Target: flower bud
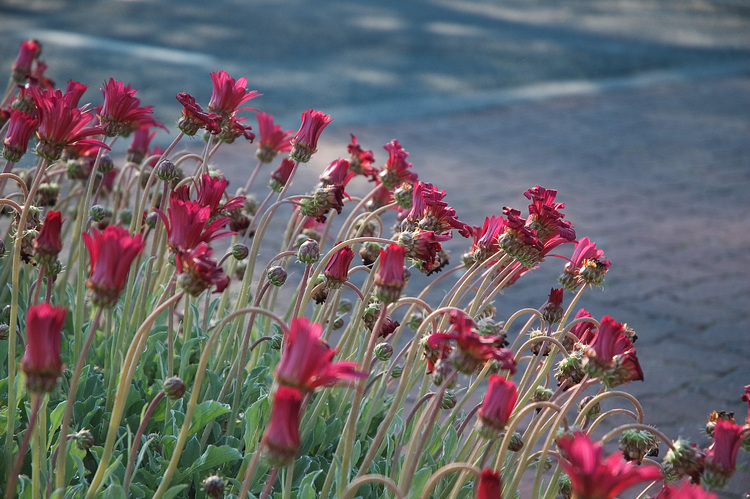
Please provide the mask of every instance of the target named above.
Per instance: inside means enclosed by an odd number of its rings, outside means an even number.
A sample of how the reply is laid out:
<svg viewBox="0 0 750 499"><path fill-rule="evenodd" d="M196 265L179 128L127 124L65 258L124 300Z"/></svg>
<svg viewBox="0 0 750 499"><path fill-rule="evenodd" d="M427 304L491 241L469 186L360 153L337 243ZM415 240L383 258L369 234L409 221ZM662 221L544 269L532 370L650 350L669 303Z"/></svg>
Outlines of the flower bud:
<svg viewBox="0 0 750 499"><path fill-rule="evenodd" d="M223 479L215 475L213 475L206 478L203 482L203 489L206 496L212 499L216 499L220 498L224 496L224 492L225 486Z"/></svg>
<svg viewBox="0 0 750 499"><path fill-rule="evenodd" d="M695 477L700 476L703 470L705 461L705 456L697 446L684 439L680 439L672 443L674 448L669 450L665 456L663 462L671 468L677 477L682 477L686 476Z"/></svg>
<svg viewBox="0 0 750 499"><path fill-rule="evenodd" d="M409 318L408 326L413 330L417 331L423 322L425 317L424 313L420 312L414 312Z"/></svg>
<svg viewBox="0 0 750 499"><path fill-rule="evenodd" d="M553 390L547 388L543 386L538 386L535 390L533 397L533 401L536 402L546 401L550 400L553 394L554 394Z"/></svg>
<svg viewBox="0 0 750 499"><path fill-rule="evenodd" d="M658 442L654 434L645 430L640 430L630 429L622 432L619 442L619 448L623 453L624 458L628 461L635 461L640 463L646 455L648 455L653 449L657 447Z"/></svg>
<svg viewBox="0 0 750 499"><path fill-rule="evenodd" d="M43 183L39 185L37 193L38 197L37 201L39 206L53 206L56 204L59 197L60 189L60 185L56 183Z"/></svg>
<svg viewBox="0 0 750 499"><path fill-rule="evenodd" d="M374 349L374 354L377 359L381 361L387 361L393 356L394 350L392 346L388 342L384 342L376 345Z"/></svg>
<svg viewBox="0 0 750 499"><path fill-rule="evenodd" d="M572 496L572 483L569 476L566 474L562 474L558 480L558 491L559 495L561 495L563 499L570 499Z"/></svg>
<svg viewBox="0 0 750 499"><path fill-rule="evenodd" d="M164 159L157 165L156 170L156 175L159 179L163 181L170 182L175 180L179 178L179 173L178 169L174 163L167 159Z"/></svg>
<svg viewBox="0 0 750 499"><path fill-rule="evenodd" d="M103 221L106 217L109 211L104 207L100 205L93 205L89 211L89 215L93 222L99 223Z"/></svg>
<svg viewBox="0 0 750 499"><path fill-rule="evenodd" d="M320 255L319 245L314 239L309 239L300 245L297 256L299 261L306 264L314 264L319 259Z"/></svg>
<svg viewBox="0 0 750 499"><path fill-rule="evenodd" d="M594 418L598 416L601 412L601 406L598 402L591 407L585 415L585 417L590 418ZM587 396L582 399L579 403L579 411L582 411L587 404L595 397L591 396Z"/></svg>
<svg viewBox="0 0 750 499"><path fill-rule="evenodd" d="M76 447L81 450L85 451L93 447L95 443L95 439L91 431L87 429L82 429L76 433L74 439L75 439Z"/></svg>
<svg viewBox="0 0 750 499"><path fill-rule="evenodd" d="M409 210L412 208L413 200L413 185L408 183L403 183L399 187L395 189L393 195L394 199L399 206L400 207L405 210Z"/></svg>
<svg viewBox="0 0 750 499"><path fill-rule="evenodd" d="M103 175L105 175L110 172L114 170L115 166L110 154L105 152L101 154L100 160L98 168L98 172Z"/></svg>
<svg viewBox="0 0 750 499"><path fill-rule="evenodd" d="M239 261L243 260L248 257L249 253L249 249L246 245L241 243L236 243L232 248L232 254L235 259Z"/></svg>
<svg viewBox="0 0 750 499"><path fill-rule="evenodd" d="M364 323L368 330L372 331L378 316L382 304L376 301L369 304L365 309L363 313L363 319Z"/></svg>
<svg viewBox="0 0 750 499"><path fill-rule="evenodd" d="M267 276L272 285L279 287L283 285L287 278L287 272L283 267L279 266L272 266L267 272Z"/></svg>
<svg viewBox="0 0 750 499"><path fill-rule="evenodd" d="M184 395L186 388L184 382L178 377L174 376L167 378L164 382L163 389L167 396L171 400L176 400L180 399Z"/></svg>
<svg viewBox="0 0 750 499"><path fill-rule="evenodd" d="M353 306L351 301L346 299L343 299L339 301L338 307L338 311L344 314L349 312L351 311Z"/></svg>
<svg viewBox="0 0 750 499"><path fill-rule="evenodd" d="M524 447L524 442L522 436L519 432L514 432L511 437L509 444L508 449L513 452L519 452Z"/></svg>
<svg viewBox="0 0 750 499"><path fill-rule="evenodd" d="M271 349L276 350L280 350L283 342L283 335L279 333L275 333L272 337L269 344Z"/></svg>
<svg viewBox="0 0 750 499"><path fill-rule="evenodd" d="M380 244L373 242L366 242L361 246L359 250L359 254L362 259L364 265L370 267L372 266L379 256L380 252Z"/></svg>
<svg viewBox="0 0 750 499"><path fill-rule="evenodd" d="M3 323L1 324L0 325L0 341L4 341L8 339L9 335L9 332L10 328L8 324Z"/></svg>
<svg viewBox="0 0 750 499"><path fill-rule="evenodd" d="M58 259L53 262L49 264L45 267L45 276L56 276L60 274L63 270L63 263Z"/></svg>
<svg viewBox="0 0 750 499"><path fill-rule="evenodd" d="M124 226L129 226L132 221L133 213L130 209L124 209L118 213L118 216L120 224Z"/></svg>
<svg viewBox="0 0 750 499"><path fill-rule="evenodd" d="M333 330L337 330L342 328L344 325L344 321L343 317L339 316L337 316L334 320L332 324L332 326Z"/></svg>
<svg viewBox="0 0 750 499"><path fill-rule="evenodd" d="M403 372L403 367L397 365L392 368L391 373L391 377L395 379L396 379L400 378Z"/></svg>
<svg viewBox="0 0 750 499"><path fill-rule="evenodd" d="M145 223L147 227L153 230L156 226L157 223L159 219L158 213L154 212L150 212L145 218Z"/></svg>
<svg viewBox="0 0 750 499"><path fill-rule="evenodd" d="M315 282L315 289L312 295L312 299L314 300L316 304L322 304L326 302L330 289L329 287L321 285L326 282L326 278L322 275L318 275Z"/></svg>
<svg viewBox="0 0 750 499"><path fill-rule="evenodd" d="M447 390L444 394L441 403L441 409L447 410L452 409L456 406L457 402L457 397L455 393L451 390Z"/></svg>
<svg viewBox="0 0 750 499"><path fill-rule="evenodd" d="M449 377L455 370L450 362L439 360L435 365L434 370L432 373L432 380L435 385L441 386L445 380L449 378ZM448 386L448 388L452 388L455 384L455 381Z"/></svg>

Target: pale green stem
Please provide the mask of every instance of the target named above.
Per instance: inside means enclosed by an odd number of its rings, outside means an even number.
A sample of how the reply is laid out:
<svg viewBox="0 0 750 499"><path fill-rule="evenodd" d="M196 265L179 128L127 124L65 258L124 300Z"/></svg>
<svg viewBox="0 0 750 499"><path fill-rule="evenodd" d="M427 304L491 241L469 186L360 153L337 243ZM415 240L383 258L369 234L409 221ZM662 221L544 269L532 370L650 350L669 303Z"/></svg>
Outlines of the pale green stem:
<svg viewBox="0 0 750 499"><path fill-rule="evenodd" d="M477 467L469 463L463 462L457 462L448 464L440 468L430 476L420 496L420 499L429 499L431 493L434 488L445 475L453 472L460 471L463 473L470 472L476 475L480 474L481 470Z"/></svg>
<svg viewBox="0 0 750 499"><path fill-rule="evenodd" d="M31 412L27 429L16 456L6 488L5 499L12 499L16 491L16 483L22 468L24 457L28 449L31 438L36 430L36 424L40 409L42 400L46 394L32 394L32 405ZM38 453L42 450L34 448L32 452ZM36 463L35 469L37 474L39 463Z"/></svg>
<svg viewBox="0 0 750 499"><path fill-rule="evenodd" d="M391 491L396 499L404 499L405 495L401 493L396 483L391 479L382 475L374 474L369 474L360 476L354 479L344 490L341 495L341 499L353 499L359 487L368 483L379 483L383 485Z"/></svg>

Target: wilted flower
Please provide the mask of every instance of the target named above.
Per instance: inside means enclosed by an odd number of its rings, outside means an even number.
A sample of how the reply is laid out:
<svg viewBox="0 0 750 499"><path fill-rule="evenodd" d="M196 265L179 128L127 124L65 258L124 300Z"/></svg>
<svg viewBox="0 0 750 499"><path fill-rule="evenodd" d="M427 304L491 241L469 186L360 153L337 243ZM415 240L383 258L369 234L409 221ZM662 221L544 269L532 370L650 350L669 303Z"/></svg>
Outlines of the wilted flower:
<svg viewBox="0 0 750 499"><path fill-rule="evenodd" d="M398 187L403 183L413 184L417 179L417 174L410 170L413 165L405 160L410 155L403 148L398 141L394 139L383 147L389 152L389 157L384 168L379 174L379 179L388 190L392 191Z"/></svg>
<svg viewBox="0 0 750 499"><path fill-rule="evenodd" d="M193 296L197 296L210 287L215 286L215 292L222 292L227 286L230 280L223 270L212 257L214 251L204 242L200 242L193 248L187 251L178 251L175 256L176 271L180 274L179 281L183 289Z"/></svg>
<svg viewBox="0 0 750 499"><path fill-rule="evenodd" d="M92 293L94 303L99 306L110 307L116 303L126 283L129 270L133 260L140 254L144 247L141 234L131 237L128 231L122 227L109 225L101 232L94 229L92 235L85 233L82 236L90 257L90 275L87 284Z"/></svg>
<svg viewBox="0 0 750 499"><path fill-rule="evenodd" d="M317 143L324 128L332 121L331 117L317 110L309 109L302 113L301 120L302 120L300 128L296 134L291 140L292 147L290 153L290 157L294 160L303 163L308 162L313 154L317 151Z"/></svg>
<svg viewBox="0 0 750 499"><path fill-rule="evenodd" d="M183 105L183 109L182 114L177 126L185 135L192 136L196 134L199 130L205 128L210 134L218 134L221 130L220 121L222 117L217 114L204 111L193 96L185 92L179 92L176 96L179 103Z"/></svg>
<svg viewBox="0 0 750 499"><path fill-rule="evenodd" d="M351 136L351 142L348 144L347 149L350 155L349 160L351 171L358 175L362 175L370 178L371 181L376 181L378 173L377 169L371 167L374 160L373 152L370 150L365 150L358 144L357 139L352 133Z"/></svg>
<svg viewBox="0 0 750 499"><path fill-rule="evenodd" d="M21 363L21 369L26 376L26 388L29 392L38 393L48 393L54 389L61 374L63 366L60 354L61 335L67 312L66 308L50 306L47 302L29 308L27 313L26 330L27 345Z"/></svg>
<svg viewBox="0 0 750 499"><path fill-rule="evenodd" d="M564 310L562 306L563 296L563 288L558 289L552 288L549 295L547 302L541 307L540 312L545 322L549 324L556 324L560 322L564 313Z"/></svg>

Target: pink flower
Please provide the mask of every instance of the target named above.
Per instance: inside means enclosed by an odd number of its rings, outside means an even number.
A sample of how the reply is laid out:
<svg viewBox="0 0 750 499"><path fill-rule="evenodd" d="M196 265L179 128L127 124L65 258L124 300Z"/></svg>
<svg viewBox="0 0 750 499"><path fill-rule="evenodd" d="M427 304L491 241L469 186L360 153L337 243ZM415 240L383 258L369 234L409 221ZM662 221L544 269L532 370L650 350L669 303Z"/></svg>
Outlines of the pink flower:
<svg viewBox="0 0 750 499"><path fill-rule="evenodd" d="M441 242L451 239L451 234L446 234L438 235L432 231L416 229L418 230L400 232L398 240L399 244L407 248L406 256L411 259L415 267L427 275L440 271L443 267L449 263L442 249Z"/></svg>
<svg viewBox="0 0 750 499"><path fill-rule="evenodd" d="M117 301L125 286L129 270L134 259L142 252L144 245L141 234L131 237L128 231L122 227L109 225L101 232L93 229L91 236L85 232L82 236L90 257L90 275L87 284L92 293L94 303L99 306L106 307L112 307Z"/></svg>
<svg viewBox="0 0 750 499"><path fill-rule="evenodd" d="M353 250L349 246L345 246L335 253L327 263L324 271L324 275L326 279L327 286L333 289L340 288L348 279L348 271L354 256Z"/></svg>
<svg viewBox="0 0 750 499"><path fill-rule="evenodd" d="M226 236L231 235L231 232L219 232L230 220L226 217L221 217L208 224L211 213L211 206L201 206L198 202L180 199L174 190L171 197L167 215L157 209L158 214L165 224L168 235L168 245L173 252L188 251L196 247L202 242L209 243L215 239Z"/></svg>
<svg viewBox="0 0 750 499"><path fill-rule="evenodd" d="M479 476L479 480L477 485L475 499L502 499L502 490L500 474L495 472L492 469L488 468L482 470Z"/></svg>
<svg viewBox="0 0 750 499"><path fill-rule="evenodd" d="M594 323L589 321L585 321L577 324L570 329L570 333L574 334L578 339L581 344L587 345L592 341L595 334L596 327ZM593 317L586 309L579 309L574 318L574 320L586 317L587 318Z"/></svg>
<svg viewBox="0 0 750 499"><path fill-rule="evenodd" d="M294 168L295 162L289 158L284 158L278 167L271 175L270 188L276 192L281 192L288 181Z"/></svg>
<svg viewBox="0 0 750 499"><path fill-rule="evenodd" d="M259 137L258 144L258 150L255 155L259 160L265 163L270 163L277 154L281 152L287 152L291 150L291 138L294 131L290 130L282 131L281 125L275 125L271 114L258 111L255 116L258 122L258 133Z"/></svg>
<svg viewBox="0 0 750 499"><path fill-rule="evenodd" d="M147 153L152 139L156 136L156 132L150 132L151 125L145 125L135 130L130 144L126 152L126 161L140 165Z"/></svg>
<svg viewBox="0 0 750 499"><path fill-rule="evenodd" d="M19 161L26 152L30 138L37 128L38 122L33 116L29 115L18 109L11 109L9 122L5 139L3 141L3 156L9 161L14 163Z"/></svg>
<svg viewBox="0 0 750 499"><path fill-rule="evenodd" d="M219 114L225 120L234 116L237 111L245 110L250 108L237 109L241 104L260 95L257 91L252 91L248 92L246 88L247 78L241 78L237 81L229 75L226 71L220 71L211 73L211 77L213 86L211 98L207 107L209 111Z"/></svg>
<svg viewBox="0 0 750 499"><path fill-rule="evenodd" d="M331 362L337 350L333 349L321 338L322 326L316 323L310 323L307 318L301 317L292 320L288 335L284 341L281 359L276 368L276 378L279 384L296 388L304 392L310 392L322 386L330 386L341 380L349 380L367 376L367 374L356 370L358 366L355 362L347 361Z"/></svg>
<svg viewBox="0 0 750 499"><path fill-rule="evenodd" d="M354 172L350 170L350 165L349 161L342 159L338 159L331 162L321 174L319 179L323 185L333 185L345 187L354 176Z"/></svg>
<svg viewBox="0 0 750 499"><path fill-rule="evenodd" d="M406 285L406 280L404 276L404 261L406 250L405 248L396 244L391 244L384 250L380 249L380 266L374 278L376 288L375 292L378 299L385 303L391 303L397 301L400 295L401 291Z"/></svg>
<svg viewBox="0 0 750 499"><path fill-rule="evenodd" d="M26 331L27 345L21 363L21 369L26 376L26 387L28 391L36 393L48 393L54 389L62 372L63 366L60 354L61 335L67 312L66 308L50 306L47 302L37 305L31 306L27 312Z"/></svg>
<svg viewBox="0 0 750 499"><path fill-rule="evenodd" d="M592 376L599 378L605 386L609 388L632 381L643 380L643 374L632 343L624 333L625 328L623 324L615 322L611 316L604 316L601 321L600 325L593 339L585 351L584 369Z"/></svg>
<svg viewBox="0 0 750 499"><path fill-rule="evenodd" d="M300 439L299 430L302 395L297 389L286 386L279 386L274 393L270 419L262 440L264 454L273 466L280 467L291 463L295 458L300 446Z"/></svg>
<svg viewBox="0 0 750 499"><path fill-rule="evenodd" d="M406 216L407 221L421 229L433 231L438 234L444 234L455 228L464 237L471 237L472 229L466 224L458 220L454 209L442 200L445 196L445 191L439 190L430 183L416 181L413 188L413 194L412 207Z"/></svg>
<svg viewBox="0 0 750 499"><path fill-rule="evenodd" d="M185 92L181 92L176 95L177 100L183 105L183 109L181 117L178 123L178 127L185 135L192 136L196 134L199 130L205 128L210 134L218 134L221 130L220 122L222 117L215 113L208 113L204 111L193 96Z"/></svg>
<svg viewBox="0 0 750 499"><path fill-rule="evenodd" d="M308 162L313 154L317 151L317 144L320 136L323 130L332 120L330 116L326 115L320 111L309 109L301 115L301 125L297 133L291 140L292 148L290 152L290 157L294 160L303 163Z"/></svg>
<svg viewBox="0 0 750 499"><path fill-rule="evenodd" d="M533 201L529 206L529 216L527 222L532 229L536 231L537 235L543 242L554 236L559 236L569 241L575 240L575 231L570 223L562 220L565 216L559 210L565 207L564 203L555 203L554 201L557 194L557 190L546 189L540 186L536 186L524 192L524 196Z"/></svg>
<svg viewBox="0 0 750 499"><path fill-rule="evenodd" d="M712 493L707 492L699 484L694 484L687 480L685 480L678 485L672 485L664 484L662 490L652 499L718 499L718 496Z"/></svg>
<svg viewBox="0 0 750 499"><path fill-rule="evenodd" d="M750 436L750 431L732 421L718 420L714 429L714 441L707 450L703 479L705 483L714 488L723 488L734 473L736 466L736 460L739 449L744 439Z"/></svg>
<svg viewBox="0 0 750 499"><path fill-rule="evenodd" d="M403 183L414 184L417 179L417 174L410 170L413 165L405 160L410 155L403 148L398 141L394 139L383 147L389 152L389 157L386 162L385 167L379 174L379 179L389 190L393 191Z"/></svg>
<svg viewBox="0 0 750 499"><path fill-rule="evenodd" d="M214 177L209 174L203 174L200 179L196 187L198 204L203 207L209 207L211 211L211 218L215 217L224 211L229 211L243 207L245 200L241 197L235 197L223 204L221 202L224 196L228 182L224 177Z"/></svg>
<svg viewBox="0 0 750 499"><path fill-rule="evenodd" d="M576 247L570 261L566 263L563 275L560 276L560 281L563 286L570 291L574 291L582 284L601 285L610 266L610 262L603 258L604 250L598 250L595 243L590 242L589 238L585 237L576 243Z"/></svg>
<svg viewBox="0 0 750 499"><path fill-rule="evenodd" d="M98 117L107 136L113 137L118 135L126 137L135 130L144 126L156 126L167 130L163 125L155 120L152 115L153 106L140 106L140 99L135 97L136 89L131 89L130 85L126 86L123 82L110 78L101 90L104 97L103 105L96 108Z"/></svg>
<svg viewBox="0 0 750 499"><path fill-rule="evenodd" d="M498 438L504 429L511 417L517 398L517 390L515 384L502 376L492 374L489 379L488 388L478 413L478 419L482 424L482 428L488 438Z"/></svg>
<svg viewBox="0 0 750 499"><path fill-rule="evenodd" d="M377 178L378 172L376 168L372 167L374 160L374 156L372 150L363 150L361 146L357 143L357 138L351 133L351 142L348 144L347 149L350 155L349 161L351 166L352 171L356 174L368 177L374 182Z"/></svg>
<svg viewBox="0 0 750 499"><path fill-rule="evenodd" d="M604 452L603 444L599 442L594 443L585 432L576 432L572 435L568 434L558 437L557 442L562 458L560 464L571 479L573 493L581 499L613 499L623 491L639 483L662 479L660 467L656 465L647 465L637 466L632 462L627 462L619 451L603 460Z"/></svg>
<svg viewBox="0 0 750 499"><path fill-rule="evenodd" d="M66 86L65 94L64 95L70 107L77 107L81 98L88 88L88 86L79 82L73 80L69 80Z"/></svg>
<svg viewBox="0 0 750 499"><path fill-rule="evenodd" d="M748 415L745 421L746 425L750 425L750 383L749 385L745 385L744 389L744 393L741 397L741 400L748 403Z"/></svg>
<svg viewBox="0 0 750 499"><path fill-rule="evenodd" d="M50 211L47 215L38 236L34 239L33 244L35 252L35 257L38 263L45 265L50 265L54 263L63 245L61 238L61 228L63 221L61 217L61 213L57 211Z"/></svg>
<svg viewBox="0 0 750 499"><path fill-rule="evenodd" d="M79 109L70 104L72 98L64 95L60 90L47 89L39 92L31 88L30 92L37 107L39 118L37 154L51 161L56 161L60 156L64 148L73 145L94 146L109 149L103 142L88 137L99 135L105 133L101 127L85 127L94 117L84 108Z"/></svg>
<svg viewBox="0 0 750 499"><path fill-rule="evenodd" d="M24 41L20 44L17 58L12 67L12 79L17 82L23 82L27 77L31 71L32 63L40 54L42 49L41 44L36 40L33 39Z"/></svg>
<svg viewBox="0 0 750 499"><path fill-rule="evenodd" d="M193 296L198 296L207 289L214 285L216 292L221 293L228 285L230 280L223 270L212 257L214 251L204 242L199 242L194 249L176 252L175 263L179 277L180 284L185 291Z"/></svg>
<svg viewBox="0 0 750 499"><path fill-rule="evenodd" d="M500 250L499 237L503 234L505 225L505 218L493 216L486 218L481 228L476 227L473 231L474 242L470 250L475 261L480 262L485 260L496 253Z"/></svg>

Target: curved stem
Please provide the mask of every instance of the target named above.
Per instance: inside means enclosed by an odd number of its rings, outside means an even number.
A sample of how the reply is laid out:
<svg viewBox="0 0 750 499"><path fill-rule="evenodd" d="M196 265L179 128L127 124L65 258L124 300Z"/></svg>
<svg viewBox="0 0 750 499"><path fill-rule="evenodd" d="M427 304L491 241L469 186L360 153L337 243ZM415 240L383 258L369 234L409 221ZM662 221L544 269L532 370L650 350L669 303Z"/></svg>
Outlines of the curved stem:
<svg viewBox="0 0 750 499"><path fill-rule="evenodd" d="M162 390L157 394L149 405L143 417L134 437L129 456L125 475L123 483L124 494L127 496L137 453L140 442L146 427L157 406L166 395L166 393Z"/></svg>
<svg viewBox="0 0 750 499"><path fill-rule="evenodd" d="M16 491L16 482L20 474L26 452L28 448L31 437L34 432L41 404L45 394L32 394L32 408L27 430L17 454L7 485L5 499L12 499Z"/></svg>
<svg viewBox="0 0 750 499"><path fill-rule="evenodd" d="M391 491L397 499L402 499L405 497L401 492L395 482L391 479L382 475L374 474L369 474L360 476L354 479L344 490L341 496L341 499L351 499L355 497L355 493L361 485L369 483L379 483L383 485Z"/></svg>
<svg viewBox="0 0 750 499"><path fill-rule="evenodd" d="M428 499L431 491L437 484L440 479L447 474L458 471L475 473L473 474L478 475L482 472L479 468L469 463L464 463L450 463L440 468L434 473L431 476L427 482L420 496L420 499Z"/></svg>

